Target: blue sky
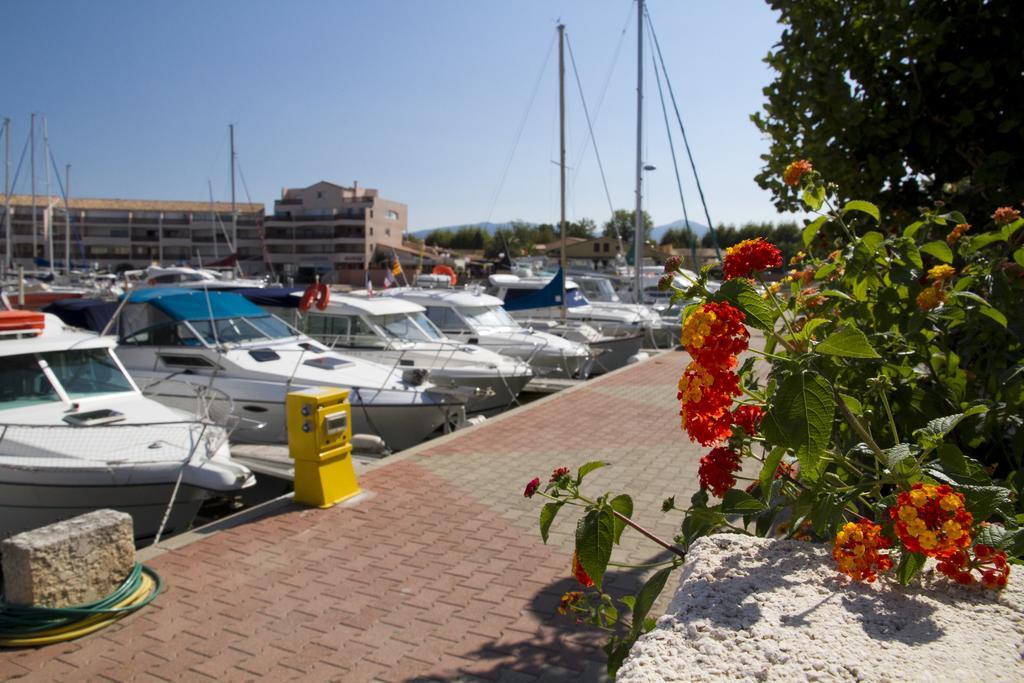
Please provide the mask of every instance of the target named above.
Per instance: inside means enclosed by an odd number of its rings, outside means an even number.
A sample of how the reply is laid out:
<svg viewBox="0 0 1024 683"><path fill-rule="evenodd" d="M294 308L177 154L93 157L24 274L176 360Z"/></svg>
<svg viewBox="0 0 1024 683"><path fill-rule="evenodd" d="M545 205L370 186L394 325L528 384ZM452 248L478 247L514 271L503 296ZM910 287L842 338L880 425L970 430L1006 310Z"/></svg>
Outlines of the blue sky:
<svg viewBox="0 0 1024 683"><path fill-rule="evenodd" d="M558 217L557 48L552 51L503 184L502 173L560 17L568 29L615 208L633 207L635 136L636 25L630 0L520 0L500 3L459 0L352 2L177 1L167 2L21 0L5 4L0 39L0 61L7 75L0 100L0 116L12 117L15 165L28 132L30 111L47 115L52 150L59 165L72 164L72 193L77 196L207 200L210 180L217 200L229 199L228 124L234 122L240 166L252 200L271 206L283 186L302 186L324 179L348 185L355 180L409 206L410 230L478 221L519 219L554 222ZM767 195L753 183L767 144L749 120L773 75L761 60L782 32L772 11L760 0L687 1L648 0L714 222L779 219ZM682 217L647 45L645 49L645 159L658 168L647 175L645 205L659 225ZM606 220L609 209L592 150L580 157L587 131L571 69L567 66L568 154L572 184L568 217ZM691 217L703 221L691 174L683 172L684 190ZM16 190L28 190L27 162ZM247 200L239 181L238 200Z"/></svg>

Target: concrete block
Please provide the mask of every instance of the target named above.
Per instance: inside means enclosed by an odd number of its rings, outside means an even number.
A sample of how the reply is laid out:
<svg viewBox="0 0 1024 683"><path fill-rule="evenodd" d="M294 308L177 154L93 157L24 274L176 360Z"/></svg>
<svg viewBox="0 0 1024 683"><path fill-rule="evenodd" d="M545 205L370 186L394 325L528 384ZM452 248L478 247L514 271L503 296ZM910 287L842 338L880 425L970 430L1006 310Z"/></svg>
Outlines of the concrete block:
<svg viewBox="0 0 1024 683"><path fill-rule="evenodd" d="M135 552L132 517L125 513L107 509L96 511L16 535L0 543L5 597L8 603L52 607L68 607L94 602L112 593L128 575L135 563Z"/></svg>
<svg viewBox="0 0 1024 683"><path fill-rule="evenodd" d="M690 548L672 604L655 629L635 643L616 680L620 683L659 683L663 681L872 681L893 680L926 681L1024 680L1021 645L1024 641L1024 583L1015 566L1007 588L994 593L979 586L960 586L938 573L932 560L909 587L900 586L889 573L873 584L857 583L838 573L826 545L724 534L700 539Z"/></svg>

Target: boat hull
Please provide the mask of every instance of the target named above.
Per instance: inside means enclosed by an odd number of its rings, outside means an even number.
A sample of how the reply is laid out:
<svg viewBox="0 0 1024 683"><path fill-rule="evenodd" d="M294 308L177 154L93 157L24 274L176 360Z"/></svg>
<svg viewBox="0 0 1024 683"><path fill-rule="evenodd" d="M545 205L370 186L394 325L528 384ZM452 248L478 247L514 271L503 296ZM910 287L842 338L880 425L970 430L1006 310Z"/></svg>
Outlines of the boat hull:
<svg viewBox="0 0 1024 683"><path fill-rule="evenodd" d="M590 343L591 349L598 353L591 371L591 375L597 375L613 371L626 365L630 358L638 354L641 350L644 340L643 334L629 336L609 338Z"/></svg>
<svg viewBox="0 0 1024 683"><path fill-rule="evenodd" d="M477 395L469 398L466 403L466 411L472 413L507 408L513 404L517 397L532 378L531 374L524 373L508 376L491 374L485 375L477 375L455 372L450 373L445 370L431 370L430 379L436 387L462 387L477 390Z"/></svg>
<svg viewBox="0 0 1024 683"><path fill-rule="evenodd" d="M29 483L5 481L4 472L0 469L0 538L53 523L95 510L109 508L128 513L132 516L136 543L142 546L153 541L171 501L175 482L132 485L119 484L95 485ZM179 488L163 531L165 537L189 529L201 505L212 493L183 483Z"/></svg>

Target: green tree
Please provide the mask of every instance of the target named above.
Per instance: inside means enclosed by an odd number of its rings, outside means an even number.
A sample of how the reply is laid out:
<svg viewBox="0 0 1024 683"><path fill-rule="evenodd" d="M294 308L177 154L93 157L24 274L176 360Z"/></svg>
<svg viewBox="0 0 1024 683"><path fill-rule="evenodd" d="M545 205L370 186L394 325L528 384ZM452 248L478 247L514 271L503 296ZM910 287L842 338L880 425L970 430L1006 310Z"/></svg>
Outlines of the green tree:
<svg viewBox="0 0 1024 683"><path fill-rule="evenodd" d="M636 216L635 211L628 211L623 209L619 209L614 211L612 218L604 223L602 236L614 238L618 237L631 242L635 228ZM646 240L649 233L653 226L653 222L647 211L643 211L642 215L643 229L643 239Z"/></svg>
<svg viewBox="0 0 1024 683"><path fill-rule="evenodd" d="M691 228L683 227L681 228L671 228L665 232L660 241L661 246L670 245L675 248L689 248L692 243L699 240Z"/></svg>
<svg viewBox="0 0 1024 683"><path fill-rule="evenodd" d="M1019 203L1024 197L1024 56L1017 29L1024 18L1024 5L1016 0L959 0L952 2L889 0L768 0L785 28L778 44L765 60L778 74L764 92L768 101L752 120L771 142L762 171L754 178L762 188L772 191L779 211L798 209L798 190L782 184L782 172L793 159L805 158L843 190L840 202L854 196L874 196L885 212L901 206L905 213L937 199L953 199L980 223L996 206Z"/></svg>

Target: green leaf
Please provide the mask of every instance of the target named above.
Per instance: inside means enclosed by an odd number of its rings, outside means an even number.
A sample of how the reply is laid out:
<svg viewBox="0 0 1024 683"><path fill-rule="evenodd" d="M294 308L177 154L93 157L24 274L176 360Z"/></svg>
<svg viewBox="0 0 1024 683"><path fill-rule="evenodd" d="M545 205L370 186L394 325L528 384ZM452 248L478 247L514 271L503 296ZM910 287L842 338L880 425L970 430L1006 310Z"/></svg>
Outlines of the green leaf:
<svg viewBox="0 0 1024 683"><path fill-rule="evenodd" d="M897 577L900 583L905 586L909 584L913 578L925 564L926 557L922 554L905 551L902 555L900 563L897 570Z"/></svg>
<svg viewBox="0 0 1024 683"><path fill-rule="evenodd" d="M921 479L920 466L915 456L920 452L916 447L912 447L908 444L902 443L883 451L887 461L887 467L895 476L904 481L913 483Z"/></svg>
<svg viewBox="0 0 1024 683"><path fill-rule="evenodd" d="M831 335L814 347L816 352L828 355L852 358L880 358L879 354L874 350L864 333L860 329L853 327L846 327Z"/></svg>
<svg viewBox="0 0 1024 683"><path fill-rule="evenodd" d="M916 221L905 228L903 232L903 236L912 239L924 224L923 221Z"/></svg>
<svg viewBox="0 0 1024 683"><path fill-rule="evenodd" d="M1010 549L1017 541L1018 537L1021 537L1024 529L1012 530L1008 530L1004 526L996 524L989 524L981 529L974 539L975 544L987 545L997 549L1004 550Z"/></svg>
<svg viewBox="0 0 1024 683"><path fill-rule="evenodd" d="M849 212L856 211L865 213L873 217L876 222L880 222L880 215L878 207L869 202L861 200L851 200L843 207L842 212L844 216Z"/></svg>
<svg viewBox="0 0 1024 683"><path fill-rule="evenodd" d="M716 295L716 299L729 301L738 307L745 315L747 323L764 330L773 330L776 315L774 310L765 300L746 280L735 278L725 282Z"/></svg>
<svg viewBox="0 0 1024 683"><path fill-rule="evenodd" d="M984 307L990 307L990 305L985 299L974 292L964 290L962 291L954 291L950 294L954 297L965 299L975 302Z"/></svg>
<svg viewBox="0 0 1024 683"><path fill-rule="evenodd" d="M824 279L838 268L837 264L833 263L829 263L824 265L816 271L814 277L816 280L820 280Z"/></svg>
<svg viewBox="0 0 1024 683"><path fill-rule="evenodd" d="M1024 247L1020 247L1013 254L1013 258L1016 263L1024 268Z"/></svg>
<svg viewBox="0 0 1024 683"><path fill-rule="evenodd" d="M816 211L820 209L825 199L826 195L824 187L819 185L819 186L804 189L802 193L802 197L805 204L812 210Z"/></svg>
<svg viewBox="0 0 1024 683"><path fill-rule="evenodd" d="M599 469L608 465L608 463L601 461L592 461L586 463L579 468L576 479L577 485L582 482L583 478L592 471Z"/></svg>
<svg viewBox="0 0 1024 683"><path fill-rule="evenodd" d="M967 417L987 412L987 407L978 404L963 412L933 419L924 427L914 431L913 435L922 449L927 452L937 447L945 438L961 421Z"/></svg>
<svg viewBox="0 0 1024 683"><path fill-rule="evenodd" d="M833 289L823 289L820 293L824 296L828 297L844 299L844 300L852 302L856 301L853 297L846 293L839 290Z"/></svg>
<svg viewBox="0 0 1024 683"><path fill-rule="evenodd" d="M947 243L941 240L937 240L928 243L920 247L920 251L927 253L946 263L951 263L953 259L953 253Z"/></svg>
<svg viewBox="0 0 1024 683"><path fill-rule="evenodd" d="M744 514L761 511L765 507L763 503L744 491L739 489L729 489L724 496L721 506L721 512L728 514Z"/></svg>
<svg viewBox="0 0 1024 683"><path fill-rule="evenodd" d="M791 448L797 455L802 477L813 482L821 475L824 463L822 459L829 442L832 431L835 408L835 402L832 387L822 376L808 373L797 373L786 378L779 387L773 398L772 404L763 421L764 434L769 443Z"/></svg>
<svg viewBox="0 0 1024 683"><path fill-rule="evenodd" d="M543 541L546 545L548 538L549 530L558 512L565 501L547 503L542 506L540 514L540 529Z"/></svg>
<svg viewBox="0 0 1024 683"><path fill-rule="evenodd" d="M995 486L980 486L959 484L954 487L965 496L967 509L973 514L975 523L985 521L1001 508L1008 512L1013 498L1012 491L1003 487Z"/></svg>
<svg viewBox="0 0 1024 683"><path fill-rule="evenodd" d="M633 509L633 503L631 497L625 494L621 494L611 500L609 504L615 511L628 518L632 517ZM623 531L626 525L624 521L614 516L615 532L615 543L619 543Z"/></svg>
<svg viewBox="0 0 1024 683"><path fill-rule="evenodd" d="M828 216L823 215L808 224L804 229L802 235L803 243L804 247L809 246L820 229L828 219Z"/></svg>
<svg viewBox="0 0 1024 683"><path fill-rule="evenodd" d="M630 636L634 639L640 635L646 618L650 610L663 590L669 576L674 571L675 567L670 566L662 569L651 576L637 594L633 610L631 631Z"/></svg>
<svg viewBox="0 0 1024 683"><path fill-rule="evenodd" d="M576 532L576 550L578 554L580 563L599 589L610 558L614 540L615 530L614 517L608 508L593 508L578 522Z"/></svg>
<svg viewBox="0 0 1024 683"><path fill-rule="evenodd" d="M813 331L819 327L833 322L824 318L813 318L806 322L801 332L804 336L809 338Z"/></svg>
<svg viewBox="0 0 1024 683"><path fill-rule="evenodd" d="M840 393L840 398L849 410L856 415L863 415L863 405L859 400L846 394Z"/></svg>
<svg viewBox="0 0 1024 683"><path fill-rule="evenodd" d="M1006 328L1008 323L1007 318L998 310L990 306L980 307L979 312L993 320L999 324L1004 328Z"/></svg>
<svg viewBox="0 0 1024 683"><path fill-rule="evenodd" d="M767 491L774 479L775 474L785 452L785 448L778 446L773 448L766 458L763 466L759 474L759 480L762 491Z"/></svg>

